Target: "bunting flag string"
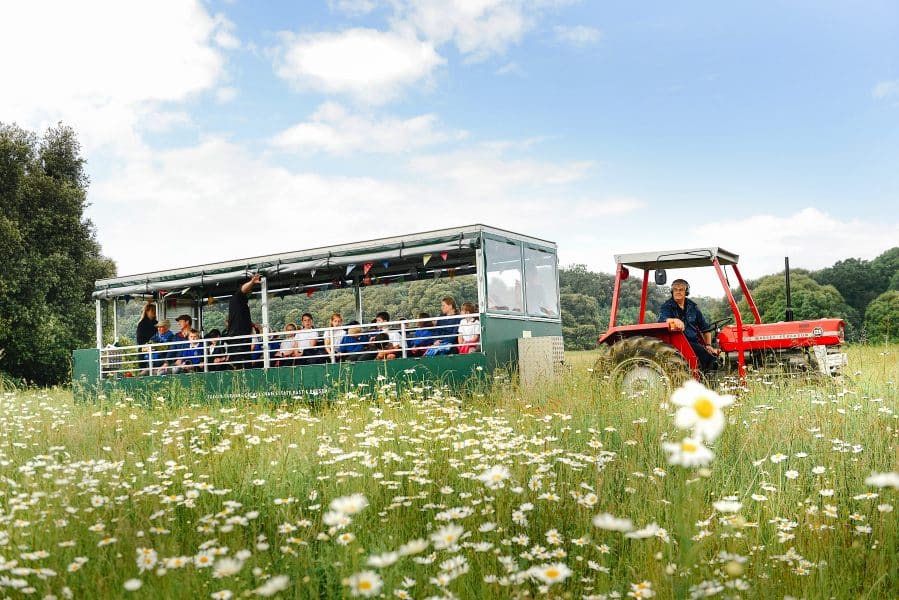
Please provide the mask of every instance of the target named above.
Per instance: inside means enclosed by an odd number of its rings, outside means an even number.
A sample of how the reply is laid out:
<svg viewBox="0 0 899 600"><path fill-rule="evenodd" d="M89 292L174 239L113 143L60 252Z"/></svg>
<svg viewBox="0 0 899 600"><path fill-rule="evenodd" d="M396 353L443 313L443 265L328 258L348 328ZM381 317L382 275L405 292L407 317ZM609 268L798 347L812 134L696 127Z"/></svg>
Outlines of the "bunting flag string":
<svg viewBox="0 0 899 600"><path fill-rule="evenodd" d="M432 258L432 254L428 253L423 256L423 266L426 266L431 259Z"/></svg>

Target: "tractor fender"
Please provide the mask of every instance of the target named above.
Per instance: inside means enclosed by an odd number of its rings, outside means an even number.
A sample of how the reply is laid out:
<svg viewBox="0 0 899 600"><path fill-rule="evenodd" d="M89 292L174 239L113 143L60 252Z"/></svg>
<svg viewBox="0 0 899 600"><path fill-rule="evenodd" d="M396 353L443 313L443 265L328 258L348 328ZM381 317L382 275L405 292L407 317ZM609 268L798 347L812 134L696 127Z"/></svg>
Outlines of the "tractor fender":
<svg viewBox="0 0 899 600"><path fill-rule="evenodd" d="M598 338L598 344L610 347L624 339L639 336L647 336L656 338L673 347L686 359L692 371L696 372L699 367L698 359L691 345L682 331L671 331L666 323L662 323L654 323L624 326L618 326L611 328Z"/></svg>

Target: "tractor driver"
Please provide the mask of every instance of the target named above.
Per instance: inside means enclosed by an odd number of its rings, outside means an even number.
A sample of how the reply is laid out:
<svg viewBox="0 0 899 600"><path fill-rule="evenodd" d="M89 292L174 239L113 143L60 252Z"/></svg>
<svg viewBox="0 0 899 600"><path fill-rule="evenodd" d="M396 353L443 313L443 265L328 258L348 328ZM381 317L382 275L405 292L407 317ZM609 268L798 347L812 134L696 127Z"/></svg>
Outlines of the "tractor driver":
<svg viewBox="0 0 899 600"><path fill-rule="evenodd" d="M667 322L670 331L683 331L699 361L701 370L706 371L713 369L716 364L715 356L720 352L711 345L712 339L712 333L702 331L709 327L708 323L695 302L686 298L689 294L689 283L683 279L676 279L671 286L671 297L661 305L658 322Z"/></svg>

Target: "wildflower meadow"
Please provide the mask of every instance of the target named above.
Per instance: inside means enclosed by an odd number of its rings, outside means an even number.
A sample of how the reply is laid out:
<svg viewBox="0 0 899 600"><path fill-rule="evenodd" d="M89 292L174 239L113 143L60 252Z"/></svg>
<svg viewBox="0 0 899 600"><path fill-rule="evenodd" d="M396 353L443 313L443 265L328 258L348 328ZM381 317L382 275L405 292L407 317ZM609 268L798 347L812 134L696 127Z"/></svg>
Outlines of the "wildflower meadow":
<svg viewBox="0 0 899 600"><path fill-rule="evenodd" d="M750 378L744 390L731 381L709 389L694 382L669 394L625 397L591 369L594 353L570 353L562 380L526 391L507 381L465 394L435 385L400 387L389 381L348 390L326 401L273 403L251 399L207 403L163 396L149 403L118 396L79 405L67 390L16 389L4 383L0 403L0 596L47 598L530 598L882 598L899 596L899 346L849 347L849 374L840 380Z"/></svg>

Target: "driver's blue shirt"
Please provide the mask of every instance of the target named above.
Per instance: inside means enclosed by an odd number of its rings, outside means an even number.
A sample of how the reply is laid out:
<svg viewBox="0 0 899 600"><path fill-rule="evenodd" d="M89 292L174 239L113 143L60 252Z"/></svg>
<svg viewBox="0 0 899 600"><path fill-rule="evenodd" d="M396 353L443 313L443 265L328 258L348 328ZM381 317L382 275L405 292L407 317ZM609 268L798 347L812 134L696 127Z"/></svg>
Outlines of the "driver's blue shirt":
<svg viewBox="0 0 899 600"><path fill-rule="evenodd" d="M683 310L675 301L672 297L665 302L661 305L658 321L663 322L670 318L676 318L680 319L684 322L685 326L684 334L690 342L703 344L702 330L708 328L708 324L695 302L685 298Z"/></svg>

